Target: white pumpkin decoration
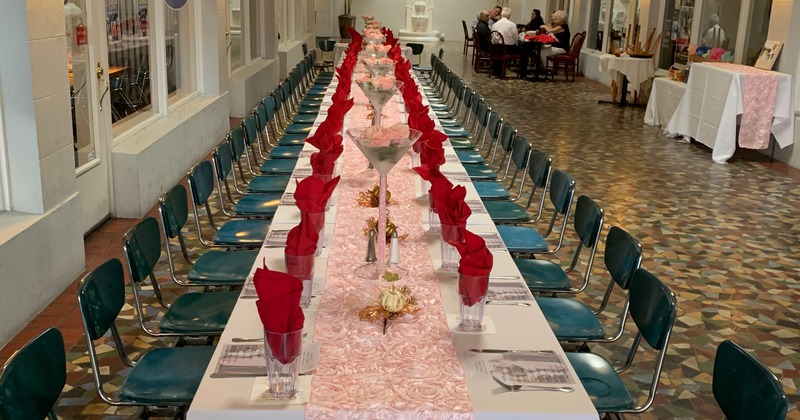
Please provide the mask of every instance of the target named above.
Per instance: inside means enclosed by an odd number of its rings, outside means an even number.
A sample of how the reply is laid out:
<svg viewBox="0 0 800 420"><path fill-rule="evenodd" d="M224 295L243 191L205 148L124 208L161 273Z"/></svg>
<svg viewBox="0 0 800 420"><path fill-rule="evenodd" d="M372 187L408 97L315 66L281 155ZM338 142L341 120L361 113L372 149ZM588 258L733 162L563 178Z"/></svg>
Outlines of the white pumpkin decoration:
<svg viewBox="0 0 800 420"><path fill-rule="evenodd" d="M398 290L390 289L386 289L381 292L379 296L379 301L381 305L386 311L391 312L398 312L404 308L406 303L406 299L404 295Z"/></svg>

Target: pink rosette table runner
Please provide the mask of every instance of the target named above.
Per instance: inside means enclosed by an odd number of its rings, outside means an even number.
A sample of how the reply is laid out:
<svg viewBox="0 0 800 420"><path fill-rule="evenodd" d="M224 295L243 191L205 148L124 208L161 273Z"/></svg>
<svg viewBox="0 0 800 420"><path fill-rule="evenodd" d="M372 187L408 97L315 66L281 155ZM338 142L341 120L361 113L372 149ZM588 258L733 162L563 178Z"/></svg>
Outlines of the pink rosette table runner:
<svg viewBox="0 0 800 420"><path fill-rule="evenodd" d="M743 108L738 141L739 147L754 149L766 149L769 144L772 123L777 93L777 73L748 66L729 63L710 63L717 67L746 74L747 78L743 81L742 104Z"/></svg>
<svg viewBox="0 0 800 420"><path fill-rule="evenodd" d="M449 331L442 303L439 281L435 274L420 217L420 205L415 201L414 173L409 167L408 155L389 174L388 185L391 192L390 215L407 238L401 242L401 259L411 272L398 283L410 286L421 307L420 312L390 322L387 332L383 335L382 326L358 319L358 312L367 305L377 303L378 294L385 285L378 281L358 279L353 274L354 269L363 263L366 240L362 233L368 217L377 217L377 210L360 206L355 202L359 192L372 187L379 179L376 171L373 182L365 184L358 174L367 168L368 160L349 142L341 158L342 181L338 187L337 215L335 225L336 240L329 253L325 291L316 316L314 339L321 344L319 364L312 377L311 396L305 412L306 418L371 418L390 419L473 418L473 410L467 387L467 382ZM359 89L352 89L356 103L349 115L349 128L370 126L366 98ZM389 126L400 121L396 95L385 107L383 125Z"/></svg>

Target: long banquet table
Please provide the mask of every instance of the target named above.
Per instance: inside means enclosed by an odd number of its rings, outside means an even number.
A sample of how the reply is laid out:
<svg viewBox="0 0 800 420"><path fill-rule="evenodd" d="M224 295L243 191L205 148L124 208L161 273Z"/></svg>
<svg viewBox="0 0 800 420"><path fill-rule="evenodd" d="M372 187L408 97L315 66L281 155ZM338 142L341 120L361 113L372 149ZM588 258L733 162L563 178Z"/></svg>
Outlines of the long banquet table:
<svg viewBox="0 0 800 420"><path fill-rule="evenodd" d="M358 320L358 312L366 305L375 304L382 284L356 278L351 271L363 262L367 244L362 232L366 218L377 215L377 210L356 206L357 192L372 188L378 177L364 181L358 174L367 168L367 161L347 138L344 152L336 168L342 178L326 217L326 247L316 259L315 282L324 281L306 312L304 346L320 345L318 367L309 375L300 375L298 397L290 402L269 400L265 396L267 377L212 378L224 347L238 337L264 337L253 297L241 294L187 415L190 420L221 419L380 418L482 418L597 419L596 411L538 307L530 296L525 301L532 306L486 305L486 330L479 334L460 332L446 321L459 313L456 273L441 272L439 237L427 233L427 200L422 193L419 178L411 169L407 154L389 175L390 215L405 236L400 245L401 263L411 274L399 282L412 288L422 310L390 322L385 336L380 325ZM576 391L569 393L541 391L509 392L499 386L489 376L476 374L476 369L499 355L470 353L471 348L481 348L553 351L564 360ZM507 250L496 249L490 286L497 281L524 283ZM478 202L479 198L448 142L444 143L448 162L441 169L468 189L467 202ZM345 119L345 128L369 125L364 94L355 85L352 89L356 104ZM299 211L289 201L277 210L270 230L286 230L299 223ZM283 270L283 248L264 245L250 274L264 262L273 270ZM497 232L491 218L477 207L468 222L468 229L480 234ZM396 96L384 109L384 126L405 119ZM336 83L334 79L315 125L323 121ZM296 176L310 172L307 153L298 160ZM290 182L287 193L293 192L296 183Z"/></svg>

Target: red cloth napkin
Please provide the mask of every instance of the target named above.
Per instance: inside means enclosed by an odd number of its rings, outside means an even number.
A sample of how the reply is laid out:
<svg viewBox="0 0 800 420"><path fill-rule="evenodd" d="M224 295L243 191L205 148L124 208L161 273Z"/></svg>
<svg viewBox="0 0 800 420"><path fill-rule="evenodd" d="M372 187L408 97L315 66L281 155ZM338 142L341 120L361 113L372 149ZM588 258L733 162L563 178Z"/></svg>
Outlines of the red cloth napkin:
<svg viewBox="0 0 800 420"><path fill-rule="evenodd" d="M313 135L306 138L306 143L308 143L320 150L332 149L335 146L341 146L343 141L342 137L340 133L342 128L342 122L339 118L335 117L326 119L317 129Z"/></svg>
<svg viewBox="0 0 800 420"><path fill-rule="evenodd" d="M463 232L464 242L454 245L458 250L461 256L459 272L465 275L472 276L477 276L488 275L491 271L493 264L493 256L486 246L485 241L482 237L465 229Z"/></svg>
<svg viewBox="0 0 800 420"><path fill-rule="evenodd" d="M343 152L343 146L340 139L339 145L334 145L329 148L321 150L312 154L310 158L310 162L312 169L312 173L316 175L325 175L332 174L335 166L335 162Z"/></svg>
<svg viewBox="0 0 800 420"><path fill-rule="evenodd" d="M530 41L543 43L544 44L548 44L552 43L557 42L556 38L549 34L540 34L542 35L530 36L525 35L525 39Z"/></svg>
<svg viewBox="0 0 800 420"><path fill-rule="evenodd" d="M358 46L362 45L363 41L363 38L361 34L356 31L353 27L348 27L347 30L348 32L351 36L351 41L349 45L350 45L351 49L352 50L354 46ZM356 51L356 55L357 53L359 51Z"/></svg>
<svg viewBox="0 0 800 420"><path fill-rule="evenodd" d="M487 294L489 277L493 264L493 256L486 246L483 238L465 229L463 230L464 242L454 245L458 250L461 255L459 273L459 293L465 306L472 306L483 298ZM462 276L479 277L470 279Z"/></svg>
<svg viewBox="0 0 800 420"><path fill-rule="evenodd" d="M434 131L423 134L418 141L422 140L423 142L420 148L420 160L423 165L439 167L446 162L443 146L443 141L447 139L446 135L435 130Z"/></svg>
<svg viewBox="0 0 800 420"><path fill-rule="evenodd" d="M286 273L269 270L265 265L261 268L256 268L253 281L258 297L256 304L260 318L265 330L275 333L286 333L301 330L304 324L304 314L299 304L303 289L302 281ZM268 338L267 342L272 351L283 364L292 362L300 352L302 340L287 343L286 347L282 347L282 341Z"/></svg>
<svg viewBox="0 0 800 420"><path fill-rule="evenodd" d="M391 30L385 27L384 26L381 30L381 31L385 37L384 45L398 45L398 41Z"/></svg>
<svg viewBox="0 0 800 420"><path fill-rule="evenodd" d="M285 253L290 255L301 256L313 255L316 253L317 243L319 239L319 235L312 221L307 217L307 213L301 213L301 222L288 232L286 243Z"/></svg>
<svg viewBox="0 0 800 420"><path fill-rule="evenodd" d="M334 178L327 182L323 182L318 175L312 175L297 183L296 189L293 195L297 206L301 213L316 213L325 211L326 206L329 199L338 184L340 177Z"/></svg>
<svg viewBox="0 0 800 420"><path fill-rule="evenodd" d="M457 226L465 226L469 217L471 214L471 210L469 206L465 201L466 193L466 188L461 185L449 188L442 188L437 185L437 188L433 188L433 182L431 191L438 214L442 225Z"/></svg>
<svg viewBox="0 0 800 420"><path fill-rule="evenodd" d="M429 107L425 106L420 109L412 111L409 111L408 120L408 124L410 128L417 130L424 134L426 134L434 130L435 130L435 124L428 114L428 108Z"/></svg>

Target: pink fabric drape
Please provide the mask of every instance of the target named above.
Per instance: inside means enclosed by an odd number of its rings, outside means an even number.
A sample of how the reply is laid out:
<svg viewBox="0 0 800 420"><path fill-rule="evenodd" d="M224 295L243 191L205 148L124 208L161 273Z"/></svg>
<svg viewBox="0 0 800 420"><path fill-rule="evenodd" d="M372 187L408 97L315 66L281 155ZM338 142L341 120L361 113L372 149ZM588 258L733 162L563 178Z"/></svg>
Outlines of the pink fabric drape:
<svg viewBox="0 0 800 420"><path fill-rule="evenodd" d="M744 74L741 77L743 111L741 118L738 142L740 147L751 149L763 149L768 148L777 93L777 73L752 67L727 63L714 63L714 65Z"/></svg>

